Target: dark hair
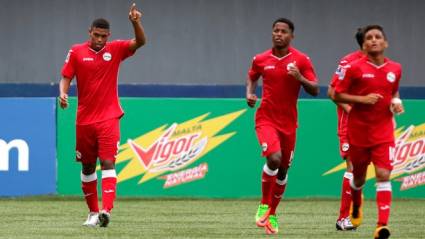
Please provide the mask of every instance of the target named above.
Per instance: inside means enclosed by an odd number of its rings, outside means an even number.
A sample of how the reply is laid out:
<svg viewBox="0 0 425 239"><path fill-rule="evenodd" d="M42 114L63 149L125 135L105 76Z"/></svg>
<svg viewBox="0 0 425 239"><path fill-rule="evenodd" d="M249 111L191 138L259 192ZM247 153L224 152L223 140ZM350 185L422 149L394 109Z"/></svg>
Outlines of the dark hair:
<svg viewBox="0 0 425 239"><path fill-rule="evenodd" d="M276 19L273 23L272 27L274 27L277 23L281 22L279 23L286 23L289 27L290 28L292 33L293 33L295 28L294 29L294 25L292 21L288 19L284 18L280 18Z"/></svg>
<svg viewBox="0 0 425 239"><path fill-rule="evenodd" d="M384 38L385 39L386 39L386 35L382 26L378 25L369 25L365 27L364 26L363 35L363 40L365 37L367 32L373 30L378 30L383 34Z"/></svg>
<svg viewBox="0 0 425 239"><path fill-rule="evenodd" d="M355 34L355 38L357 42L360 47L361 48L362 48L364 40L364 29L362 28L358 28L356 33Z"/></svg>
<svg viewBox="0 0 425 239"><path fill-rule="evenodd" d="M92 22L91 27L91 28L95 28L110 29L110 25L108 21L107 20L102 18L97 18L99 19L96 19Z"/></svg>

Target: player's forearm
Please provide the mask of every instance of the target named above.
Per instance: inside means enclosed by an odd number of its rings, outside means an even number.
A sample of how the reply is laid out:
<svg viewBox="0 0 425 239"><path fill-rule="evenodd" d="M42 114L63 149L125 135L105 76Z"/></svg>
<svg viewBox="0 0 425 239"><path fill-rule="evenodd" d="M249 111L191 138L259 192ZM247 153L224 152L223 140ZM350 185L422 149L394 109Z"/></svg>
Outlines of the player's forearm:
<svg viewBox="0 0 425 239"><path fill-rule="evenodd" d="M301 76L300 77L299 81L300 81L305 91L309 94L313 96L317 96L319 93L319 88L317 83L312 81L307 80L305 77Z"/></svg>
<svg viewBox="0 0 425 239"><path fill-rule="evenodd" d="M254 81L250 79L249 80L249 76L246 81L246 94L247 96L252 94L256 94L255 93L257 87L258 81Z"/></svg>
<svg viewBox="0 0 425 239"><path fill-rule="evenodd" d="M60 94L68 94L71 82L71 79L63 77L60 82L59 84L59 88Z"/></svg>
<svg viewBox="0 0 425 239"><path fill-rule="evenodd" d="M353 104L354 103L363 103L362 98L362 96L352 95L345 93L341 93L335 92L335 101L339 103Z"/></svg>
<svg viewBox="0 0 425 239"><path fill-rule="evenodd" d="M140 21L135 21L137 22L132 22L134 33L135 38L134 38L132 43L130 46L130 50L134 51L146 44L146 38L145 34L144 29Z"/></svg>
<svg viewBox="0 0 425 239"><path fill-rule="evenodd" d="M351 110L351 106L349 104L345 103L341 103L336 101L335 98L335 91L334 87L330 86L328 88L328 97L338 106L342 108L345 112L349 112Z"/></svg>

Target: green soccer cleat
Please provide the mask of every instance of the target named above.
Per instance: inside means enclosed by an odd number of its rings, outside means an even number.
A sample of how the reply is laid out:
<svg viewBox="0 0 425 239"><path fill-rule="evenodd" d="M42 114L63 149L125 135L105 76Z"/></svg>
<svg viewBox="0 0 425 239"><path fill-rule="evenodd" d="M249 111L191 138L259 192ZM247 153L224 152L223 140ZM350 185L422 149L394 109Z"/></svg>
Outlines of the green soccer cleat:
<svg viewBox="0 0 425 239"><path fill-rule="evenodd" d="M257 212L255 216L255 220L258 227L264 227L267 222L268 216L269 206L266 204L260 204L257 210Z"/></svg>
<svg viewBox="0 0 425 239"><path fill-rule="evenodd" d="M266 234L270 235L273 234L277 234L278 232L278 219L276 215L269 215L268 223L266 224L265 228Z"/></svg>

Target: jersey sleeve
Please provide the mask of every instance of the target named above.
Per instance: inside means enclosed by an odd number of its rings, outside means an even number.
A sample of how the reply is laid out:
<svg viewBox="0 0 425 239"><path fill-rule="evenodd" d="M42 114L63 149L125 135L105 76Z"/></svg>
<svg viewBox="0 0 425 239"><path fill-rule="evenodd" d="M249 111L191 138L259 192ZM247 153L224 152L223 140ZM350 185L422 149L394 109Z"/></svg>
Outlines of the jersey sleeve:
<svg viewBox="0 0 425 239"><path fill-rule="evenodd" d="M339 79L341 79L343 71L344 66L346 66L348 62L344 58L340 60L337 68L335 72L332 76L329 86L335 88L336 85Z"/></svg>
<svg viewBox="0 0 425 239"><path fill-rule="evenodd" d="M254 81L258 80L261 75L261 68L258 64L258 59L255 57L254 57L252 62L251 67L248 72L248 76L250 80Z"/></svg>
<svg viewBox="0 0 425 239"><path fill-rule="evenodd" d="M75 75L76 65L76 54L72 47L68 52L63 66L62 69L61 74L64 78L73 79Z"/></svg>
<svg viewBox="0 0 425 239"><path fill-rule="evenodd" d="M302 58L302 61L300 66L299 64L299 69L302 76L308 80L313 82L317 82L317 78L315 73L313 65L309 57L306 56Z"/></svg>
<svg viewBox="0 0 425 239"><path fill-rule="evenodd" d="M399 69L399 71L397 75L396 74L396 78L397 76L396 81L394 85L392 95L393 93L393 95L399 91L399 83L402 77L402 68L400 64Z"/></svg>
<svg viewBox="0 0 425 239"><path fill-rule="evenodd" d="M132 40L117 40L116 39L115 44L117 44L117 45L121 58L122 61L131 56L134 55L135 51L131 51L129 48L131 41Z"/></svg>
<svg viewBox="0 0 425 239"><path fill-rule="evenodd" d="M353 78L355 69L350 65L346 65L341 68L341 72L335 85L335 92L338 93L346 93L350 87L350 86L352 83Z"/></svg>

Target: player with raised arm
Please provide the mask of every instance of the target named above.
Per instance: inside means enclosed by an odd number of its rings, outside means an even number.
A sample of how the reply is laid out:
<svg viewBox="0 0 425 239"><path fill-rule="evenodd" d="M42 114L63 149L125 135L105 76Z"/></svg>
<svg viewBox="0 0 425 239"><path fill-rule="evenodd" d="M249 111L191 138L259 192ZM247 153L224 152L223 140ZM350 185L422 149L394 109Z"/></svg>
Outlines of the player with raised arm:
<svg viewBox="0 0 425 239"><path fill-rule="evenodd" d="M118 74L120 63L127 58L133 55L135 51L146 43L146 39L141 21L141 13L133 3L129 12L129 19L133 27L135 38L130 40L121 40L107 41L110 34L109 22L102 18L94 20L89 30L89 40L84 43L73 45L68 54L61 72L62 76L59 86L60 93L59 100L61 108L65 109L68 105L68 93L72 79L76 77L78 94L78 106L76 124L76 160L82 163L81 179L84 196L89 209L89 215L83 225L88 226L97 226L106 227L110 220L111 212L116 195L116 181L115 160L119 145L120 135L119 121L124 113L120 105L118 95ZM96 166L99 157L102 173L102 210L99 211L98 200Z"/></svg>

